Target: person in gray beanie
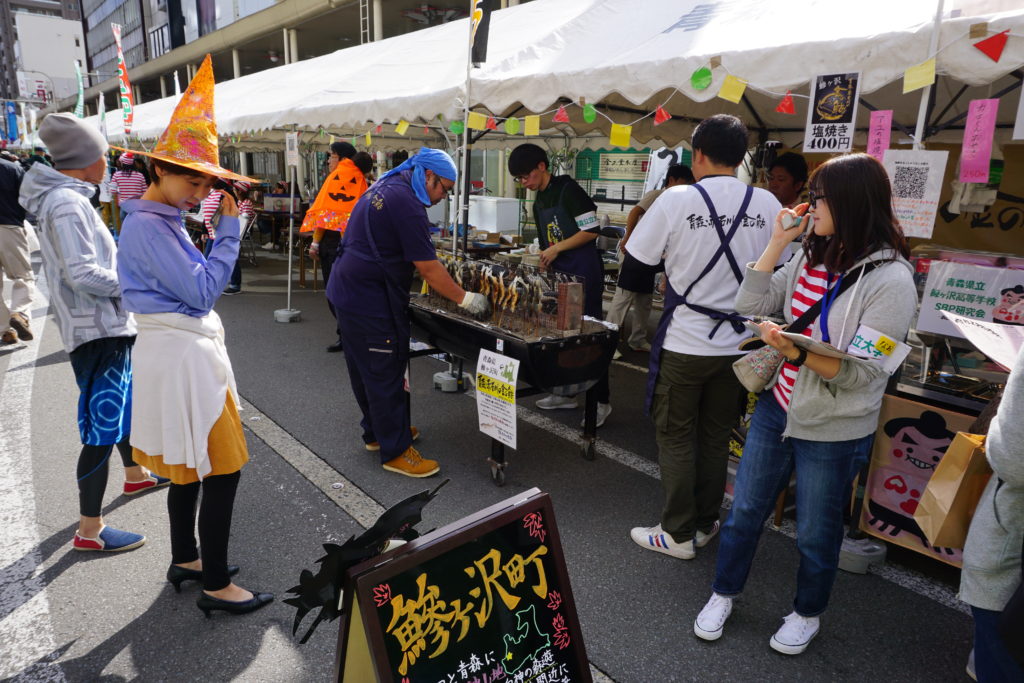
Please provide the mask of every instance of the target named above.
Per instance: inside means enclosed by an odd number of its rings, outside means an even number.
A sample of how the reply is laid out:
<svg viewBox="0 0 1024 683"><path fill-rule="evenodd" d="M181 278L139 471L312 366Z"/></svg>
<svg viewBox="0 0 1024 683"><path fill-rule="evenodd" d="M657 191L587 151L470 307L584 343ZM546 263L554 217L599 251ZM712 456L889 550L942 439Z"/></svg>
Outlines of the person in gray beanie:
<svg viewBox="0 0 1024 683"><path fill-rule="evenodd" d="M122 306L114 239L89 200L105 173L107 144L95 127L67 113L48 114L37 132L54 157L54 167L35 163L24 176L18 200L36 218L44 269L49 284L52 308L80 390L78 421L82 444L76 475L79 490L80 522L72 543L75 550L112 552L133 549L145 543L144 535L104 526L101 509L107 482L109 458L116 444L125 472L124 494L131 495L169 484L169 480L155 476L133 462L129 438L131 418L131 350L136 334L135 322Z"/></svg>

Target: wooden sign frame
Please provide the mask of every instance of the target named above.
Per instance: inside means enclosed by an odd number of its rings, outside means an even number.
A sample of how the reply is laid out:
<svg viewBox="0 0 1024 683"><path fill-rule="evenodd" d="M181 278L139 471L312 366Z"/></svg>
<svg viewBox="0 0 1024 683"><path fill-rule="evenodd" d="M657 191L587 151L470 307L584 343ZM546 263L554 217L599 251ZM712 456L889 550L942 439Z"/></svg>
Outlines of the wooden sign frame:
<svg viewBox="0 0 1024 683"><path fill-rule="evenodd" d="M381 683L400 683L404 680L394 678L384 639L384 629L372 598L374 588L391 579L523 518L533 512L539 512L544 520L545 542L562 600L561 604L572 652L567 658L582 673L579 679L582 683L593 683L550 497L534 488L455 522L352 568L346 573L343 597L343 620L339 632L334 677L336 682L363 683L374 681ZM419 680L410 673L407 679L411 683Z"/></svg>

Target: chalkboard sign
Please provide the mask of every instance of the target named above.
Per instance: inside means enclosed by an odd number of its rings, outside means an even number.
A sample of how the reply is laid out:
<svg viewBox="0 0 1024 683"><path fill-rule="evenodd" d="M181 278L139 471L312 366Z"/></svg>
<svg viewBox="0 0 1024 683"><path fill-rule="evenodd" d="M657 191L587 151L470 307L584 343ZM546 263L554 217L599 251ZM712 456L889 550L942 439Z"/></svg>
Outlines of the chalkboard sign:
<svg viewBox="0 0 1024 683"><path fill-rule="evenodd" d="M455 681L470 683L587 682L592 681L549 496L534 489L415 540L402 547L351 569L346 579L344 621L339 638L336 680L350 683L376 680L385 683L435 683Z"/></svg>

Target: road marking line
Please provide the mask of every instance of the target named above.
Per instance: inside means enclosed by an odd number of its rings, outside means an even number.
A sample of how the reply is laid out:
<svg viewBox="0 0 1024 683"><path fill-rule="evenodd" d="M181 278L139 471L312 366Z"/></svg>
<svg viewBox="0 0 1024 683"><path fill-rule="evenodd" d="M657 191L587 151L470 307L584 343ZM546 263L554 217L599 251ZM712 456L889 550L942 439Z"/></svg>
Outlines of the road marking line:
<svg viewBox="0 0 1024 683"><path fill-rule="evenodd" d="M53 635L46 584L41 576L43 560L39 550L32 464L31 415L33 384L39 350L44 336L45 317L36 317L35 339L24 343L25 347L13 352L19 365L6 371L0 386L0 415L4 415L0 428L0 516L5 522L4 541L0 546L0 612L0 643L4 644L0 661L0 678L6 679L20 674L34 680L67 681L62 668L51 659L57 648ZM36 288L39 301L48 304L48 293L44 275L37 267Z"/></svg>

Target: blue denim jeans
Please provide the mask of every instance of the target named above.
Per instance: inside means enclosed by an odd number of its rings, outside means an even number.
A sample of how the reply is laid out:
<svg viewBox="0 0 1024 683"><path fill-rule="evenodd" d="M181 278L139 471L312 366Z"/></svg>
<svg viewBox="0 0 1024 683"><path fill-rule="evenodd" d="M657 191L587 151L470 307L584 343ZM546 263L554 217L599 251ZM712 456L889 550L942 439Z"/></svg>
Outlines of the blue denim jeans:
<svg viewBox="0 0 1024 683"><path fill-rule="evenodd" d="M982 609L972 606L971 609L975 624L974 642L975 660L975 672L979 683L1012 683L1024 680L1024 671L1013 658L998 632L997 627L1001 612Z"/></svg>
<svg viewBox="0 0 1024 683"><path fill-rule="evenodd" d="M752 418L735 483L735 495L730 515L722 530L713 590L721 595L736 596L742 592L763 527L779 493L786 487L795 468L796 476L797 541L800 558L794 611L805 617L816 616L825 610L836 575L844 531L843 510L849 496L853 479L867 461L874 435L847 441L821 442L788 437L783 439L787 415L769 391L761 395Z"/></svg>

